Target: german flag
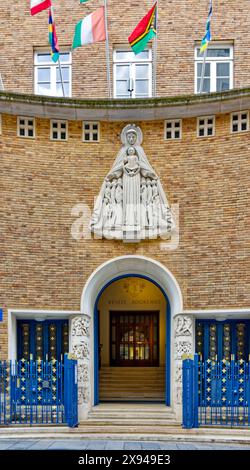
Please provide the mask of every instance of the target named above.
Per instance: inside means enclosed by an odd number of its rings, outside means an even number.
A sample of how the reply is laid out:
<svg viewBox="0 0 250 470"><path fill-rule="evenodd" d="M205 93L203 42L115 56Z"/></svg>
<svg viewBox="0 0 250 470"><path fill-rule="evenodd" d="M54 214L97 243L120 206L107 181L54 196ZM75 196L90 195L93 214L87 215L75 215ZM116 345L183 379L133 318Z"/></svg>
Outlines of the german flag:
<svg viewBox="0 0 250 470"><path fill-rule="evenodd" d="M156 35L157 7L157 1L147 14L139 23L129 37L128 41L131 47L135 54L138 54L144 50L148 42Z"/></svg>

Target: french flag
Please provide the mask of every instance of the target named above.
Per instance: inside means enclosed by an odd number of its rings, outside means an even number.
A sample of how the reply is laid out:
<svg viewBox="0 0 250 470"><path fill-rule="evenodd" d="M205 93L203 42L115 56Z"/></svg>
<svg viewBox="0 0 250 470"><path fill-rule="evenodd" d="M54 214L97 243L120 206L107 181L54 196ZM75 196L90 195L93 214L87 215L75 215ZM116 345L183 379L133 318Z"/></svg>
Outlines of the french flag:
<svg viewBox="0 0 250 470"><path fill-rule="evenodd" d="M50 7L51 7L51 0L30 0L30 12L32 16Z"/></svg>

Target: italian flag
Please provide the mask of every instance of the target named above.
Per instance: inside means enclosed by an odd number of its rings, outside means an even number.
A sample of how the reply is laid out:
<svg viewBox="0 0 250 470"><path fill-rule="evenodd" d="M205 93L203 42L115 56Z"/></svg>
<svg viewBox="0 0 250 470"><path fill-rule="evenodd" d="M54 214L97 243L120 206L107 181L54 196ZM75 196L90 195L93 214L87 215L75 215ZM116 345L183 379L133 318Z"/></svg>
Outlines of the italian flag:
<svg viewBox="0 0 250 470"><path fill-rule="evenodd" d="M79 47L83 45L90 44L106 40L105 23L105 12L104 5L86 17L76 25L73 42L72 49Z"/></svg>
<svg viewBox="0 0 250 470"><path fill-rule="evenodd" d="M50 7L51 7L51 0L30 0L30 12L32 16Z"/></svg>

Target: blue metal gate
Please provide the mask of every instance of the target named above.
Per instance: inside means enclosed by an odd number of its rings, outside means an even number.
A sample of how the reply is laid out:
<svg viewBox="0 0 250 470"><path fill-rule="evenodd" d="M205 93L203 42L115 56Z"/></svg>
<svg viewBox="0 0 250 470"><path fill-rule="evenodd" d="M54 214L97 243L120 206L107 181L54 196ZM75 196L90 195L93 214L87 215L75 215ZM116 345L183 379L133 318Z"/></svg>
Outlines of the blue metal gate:
<svg viewBox="0 0 250 470"><path fill-rule="evenodd" d="M199 360L198 355L195 355L194 360L188 359L183 361L183 427L188 428L203 426L229 426L250 427L250 363L241 359L237 361L231 360L230 362L224 359L220 361L213 361L209 359L203 362Z"/></svg>
<svg viewBox="0 0 250 470"><path fill-rule="evenodd" d="M67 424L72 427L78 425L77 412L77 378L76 373L77 361L69 360L66 355L64 362L53 360L49 362L40 360L34 361L27 361L23 359L19 361L0 361L0 425L18 424L25 425L43 424L52 425ZM67 394L70 387L72 395Z"/></svg>

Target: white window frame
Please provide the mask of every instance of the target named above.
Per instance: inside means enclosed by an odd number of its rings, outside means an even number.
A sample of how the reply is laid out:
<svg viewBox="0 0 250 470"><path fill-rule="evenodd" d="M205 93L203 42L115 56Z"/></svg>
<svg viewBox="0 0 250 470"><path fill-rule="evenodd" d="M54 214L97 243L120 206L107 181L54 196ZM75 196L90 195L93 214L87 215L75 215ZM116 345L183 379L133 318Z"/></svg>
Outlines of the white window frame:
<svg viewBox="0 0 250 470"><path fill-rule="evenodd" d="M216 117L215 115L211 115L209 116L201 116L197 117L197 137L200 138L207 138L214 137L215 135L215 129ZM211 119L213 120L212 129L213 129L213 133L209 135L207 134L208 130L211 126L211 124L208 124L208 120ZM204 127L205 133L203 136L199 135L199 131L201 127ZM204 125L200 126L200 120L204 120Z"/></svg>
<svg viewBox="0 0 250 470"><path fill-rule="evenodd" d="M231 113L231 118L230 125L231 133L234 134L242 133L250 131L249 130L249 111L247 110L244 110L240 111ZM238 123L238 129L237 131L233 131L233 124L237 121L233 121L233 118L234 116L238 116L237 125ZM245 127L248 127L244 130L241 129L241 126L243 122L246 122L247 126ZM242 119L242 114L246 114L247 116L246 121Z"/></svg>
<svg viewBox="0 0 250 470"><path fill-rule="evenodd" d="M100 142L100 122L96 121L83 121L82 124L82 141L85 143L96 143ZM85 140L85 132L87 132L90 134L90 138L89 140ZM95 133L97 132L98 139L97 140L93 140L93 134ZM90 126L90 129L86 131L85 126L86 124ZM97 125L97 130L95 130L93 129L93 125Z"/></svg>
<svg viewBox="0 0 250 470"><path fill-rule="evenodd" d="M52 119L54 120L50 120L50 140L56 141L60 141L64 142L68 140L68 121L64 120L58 120ZM53 136L53 132L57 131L58 138L54 138ZM66 138L64 139L61 138L62 131L63 132L65 132ZM57 125L57 129L54 129L52 125L56 123ZM65 124L65 129L62 129L60 125Z"/></svg>
<svg viewBox="0 0 250 470"><path fill-rule="evenodd" d="M164 140L169 141L173 140L176 141L181 140L182 138L182 119L173 119L169 120L165 120L164 125ZM171 138L167 138L167 132L171 132ZM178 131L179 131L179 137L175 137L175 132ZM167 128L167 124L168 124L171 123L171 128ZM176 128L174 124L179 123L179 127Z"/></svg>
<svg viewBox="0 0 250 470"><path fill-rule="evenodd" d="M35 139L36 135L36 121L34 117L21 116L17 116L17 136L22 138ZM29 136L28 133L28 132L31 127L32 127L33 131L33 136ZM25 135L21 135L20 132L20 125L25 131ZM24 120L25 121L24 125L22 125L20 124L20 120ZM33 125L32 126L28 124L28 121L33 121Z"/></svg>
<svg viewBox="0 0 250 470"><path fill-rule="evenodd" d="M210 93L216 92L217 79L216 70L216 63L230 63L229 69L230 77L229 90L233 88L234 84L234 48L233 44L227 43L224 44L220 43L218 44L214 43L210 43L208 47L210 49L230 49L230 57L206 57L206 63L210 63ZM198 57L198 52L200 49L200 45L196 45L194 52L195 72L195 76L194 89L196 94L200 92L197 88L198 67L197 64L199 63L203 64L203 57Z"/></svg>
<svg viewBox="0 0 250 470"><path fill-rule="evenodd" d="M53 61L49 62L38 62L37 58L39 54L46 54L50 55L50 53L47 49L45 50L38 50L34 51L34 93L39 95L38 86L38 68L50 68L50 83L53 85L50 91L48 91L48 95L41 95L44 96L62 97L62 95L59 95L56 90L56 70L58 66L58 63L54 63ZM65 62L61 62L61 69L64 65L69 67L69 96L66 97L72 97L72 54L70 50L64 50L60 52L62 53L69 54L69 61Z"/></svg>
<svg viewBox="0 0 250 470"><path fill-rule="evenodd" d="M152 88L153 82L152 72L153 74L152 55L152 49L150 48L144 49L150 53L148 59L142 59L134 54L134 59L129 61L130 60L117 60L116 55L117 52L131 52L131 49L123 47L117 48L113 52L113 97L116 99L141 99L135 96L135 87L131 96L127 98L123 98L117 97L116 88L116 69L117 65L126 65L124 64L130 65L131 75L135 84L135 65L137 64L148 65L149 75L148 79L149 81L149 92L148 96L143 98L149 98L153 96L153 92Z"/></svg>

